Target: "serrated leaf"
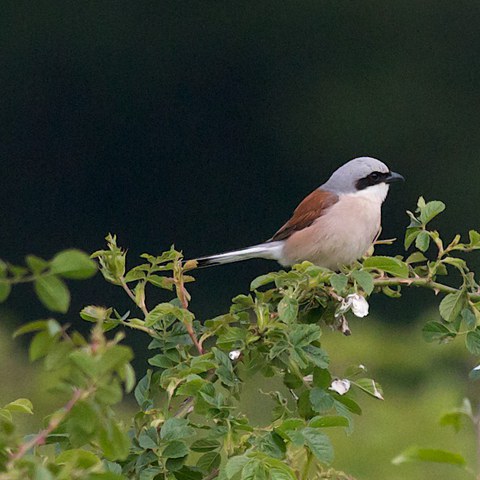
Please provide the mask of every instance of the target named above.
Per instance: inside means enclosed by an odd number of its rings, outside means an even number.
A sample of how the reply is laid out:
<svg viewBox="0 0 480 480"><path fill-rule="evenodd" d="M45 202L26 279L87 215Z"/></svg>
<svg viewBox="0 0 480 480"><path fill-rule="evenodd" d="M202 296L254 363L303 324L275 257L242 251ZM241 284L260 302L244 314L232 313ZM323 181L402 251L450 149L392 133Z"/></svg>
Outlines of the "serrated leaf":
<svg viewBox="0 0 480 480"><path fill-rule="evenodd" d="M369 269L375 269L386 272L399 277L403 278L407 278L409 273L408 266L405 262L393 257L381 256L373 256L365 259L363 264L364 268Z"/></svg>
<svg viewBox="0 0 480 480"><path fill-rule="evenodd" d="M175 418L167 419L161 429L160 435L163 441L177 440L191 437L195 432L193 428L188 424L188 420L184 419Z"/></svg>
<svg viewBox="0 0 480 480"><path fill-rule="evenodd" d="M416 239L419 234L422 230L420 228L416 227L408 227L406 231L404 243L405 250L409 250L408 249Z"/></svg>
<svg viewBox="0 0 480 480"><path fill-rule="evenodd" d="M423 262L428 259L423 254L423 253L417 251L415 252L414 252L407 258L405 262L408 264L418 263Z"/></svg>
<svg viewBox="0 0 480 480"><path fill-rule="evenodd" d="M419 206L420 210L419 220L425 225L438 215L445 210L445 204L440 201L431 201L427 203L422 207Z"/></svg>
<svg viewBox="0 0 480 480"><path fill-rule="evenodd" d="M334 400L332 396L324 390L317 387L315 387L310 390L309 396L312 409L320 413L325 412L331 409L334 404Z"/></svg>
<svg viewBox="0 0 480 480"><path fill-rule="evenodd" d="M464 308L461 313L462 318L466 327L469 329L473 329L476 327L477 321L476 317L474 313L470 308Z"/></svg>
<svg viewBox="0 0 480 480"><path fill-rule="evenodd" d="M86 279L94 276L97 270L97 265L87 254L79 250L73 249L69 249L61 252L54 256L50 263L50 268L53 273L60 275L65 278L72 279Z"/></svg>
<svg viewBox="0 0 480 480"><path fill-rule="evenodd" d="M463 291L458 291L458 292L449 294L444 297L441 302L439 306L439 311L441 316L445 321L450 322L455 321L460 314L464 307L466 298Z"/></svg>
<svg viewBox="0 0 480 480"><path fill-rule="evenodd" d="M228 461L225 467L225 473L228 479L232 479L236 475L242 471L246 464L250 461L248 457L243 455L239 456L231 457Z"/></svg>
<svg viewBox="0 0 480 480"><path fill-rule="evenodd" d="M305 444L320 462L326 464L330 464L333 460L333 448L329 438L320 429L309 427L307 427L302 430L302 434L304 438Z"/></svg>
<svg viewBox="0 0 480 480"><path fill-rule="evenodd" d="M299 308L297 299L293 297L286 296L281 299L278 305L277 312L278 310L279 319L286 323L291 323L295 321L297 317L298 313L298 308Z"/></svg>
<svg viewBox="0 0 480 480"><path fill-rule="evenodd" d="M197 440L191 444L191 450L197 452L207 452L218 449L221 446L219 441L215 439L211 438L203 438L198 440Z"/></svg>
<svg viewBox="0 0 480 480"><path fill-rule="evenodd" d="M415 242L415 244L416 248L422 252L426 252L428 249L430 245L430 237L427 231L420 231L416 237Z"/></svg>
<svg viewBox="0 0 480 480"><path fill-rule="evenodd" d="M209 473L220 465L221 455L217 452L208 452L201 456L198 460L196 466L201 469L206 473Z"/></svg>
<svg viewBox="0 0 480 480"><path fill-rule="evenodd" d="M330 283L331 285L337 293L341 295L345 289L348 283L348 278L345 274L339 273L334 273L330 278Z"/></svg>
<svg viewBox="0 0 480 480"><path fill-rule="evenodd" d="M406 450L401 454L392 460L393 464L397 465L409 462L427 462L444 463L463 467L466 465L466 461L462 455L439 449L430 449L413 446Z"/></svg>
<svg viewBox="0 0 480 480"><path fill-rule="evenodd" d="M364 291L368 296L373 292L374 286L373 278L367 271L357 270L352 273L353 277L357 283Z"/></svg>
<svg viewBox="0 0 480 480"><path fill-rule="evenodd" d="M49 276L43 276L36 279L34 283L34 289L40 301L50 310L62 313L67 313L70 303L70 293L66 285L61 279L54 275Z"/></svg>
<svg viewBox="0 0 480 480"><path fill-rule="evenodd" d="M455 338L455 332L453 332L447 327L441 323L432 321L426 323L422 330L423 335L424 339L428 342L432 342L436 341L443 342Z"/></svg>
<svg viewBox="0 0 480 480"><path fill-rule="evenodd" d="M257 289L260 287L268 284L274 282L278 275L276 272L272 272L258 277L253 280L250 285L250 290L252 291Z"/></svg>
<svg viewBox="0 0 480 480"><path fill-rule="evenodd" d="M475 355L479 355L480 353L480 332L477 330L469 332L468 332L465 339L466 348L467 348L469 352Z"/></svg>
<svg viewBox="0 0 480 480"><path fill-rule="evenodd" d="M163 450L162 457L167 458L181 458L188 454L189 450L185 442L181 440L171 440Z"/></svg>

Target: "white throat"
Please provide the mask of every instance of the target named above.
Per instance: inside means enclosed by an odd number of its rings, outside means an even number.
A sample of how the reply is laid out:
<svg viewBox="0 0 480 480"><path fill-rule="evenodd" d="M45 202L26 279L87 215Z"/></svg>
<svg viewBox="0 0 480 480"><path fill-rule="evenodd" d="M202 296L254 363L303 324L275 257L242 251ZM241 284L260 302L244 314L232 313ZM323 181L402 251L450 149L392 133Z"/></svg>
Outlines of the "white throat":
<svg viewBox="0 0 480 480"><path fill-rule="evenodd" d="M353 194L350 194L351 196L360 197L367 199L375 203L382 204L386 198L389 190L389 185L385 183L381 183L376 185L370 186L358 191Z"/></svg>

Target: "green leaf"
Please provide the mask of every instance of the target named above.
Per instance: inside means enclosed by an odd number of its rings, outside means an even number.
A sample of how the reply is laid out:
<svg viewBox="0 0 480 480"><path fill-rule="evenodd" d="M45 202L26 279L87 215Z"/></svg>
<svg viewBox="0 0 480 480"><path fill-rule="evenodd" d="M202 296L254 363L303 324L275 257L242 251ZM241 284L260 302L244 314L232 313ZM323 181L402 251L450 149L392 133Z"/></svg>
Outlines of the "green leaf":
<svg viewBox="0 0 480 480"><path fill-rule="evenodd" d="M405 262L408 264L419 263L426 261L427 259L423 253L417 251L415 252L414 252L407 258Z"/></svg>
<svg viewBox="0 0 480 480"><path fill-rule="evenodd" d="M184 419L175 418L167 419L161 429L160 435L162 440L166 441L182 439L192 437L195 433L193 428L188 425L188 420Z"/></svg>
<svg viewBox="0 0 480 480"><path fill-rule="evenodd" d="M153 285L157 287L169 290L173 290L174 282L172 278L165 277L157 275L151 275L147 277L147 281Z"/></svg>
<svg viewBox="0 0 480 480"><path fill-rule="evenodd" d="M348 283L348 278L345 274L339 273L341 274L335 273L330 277L330 283L331 285L337 293L341 295L345 289Z"/></svg>
<svg viewBox="0 0 480 480"><path fill-rule="evenodd" d="M475 331L468 332L465 339L466 348L467 348L469 352L475 355L479 355L480 353L480 332L477 328Z"/></svg>
<svg viewBox="0 0 480 480"><path fill-rule="evenodd" d="M192 451L199 452L207 452L218 449L221 446L219 441L213 438L202 438L192 443L191 447L190 447Z"/></svg>
<svg viewBox="0 0 480 480"><path fill-rule="evenodd" d="M440 201L429 201L424 207L420 207L420 212L419 219L423 224L427 224L429 222L438 215L445 210L445 204Z"/></svg>
<svg viewBox="0 0 480 480"><path fill-rule="evenodd" d="M448 322L454 322L461 313L465 305L466 298L463 291L458 291L458 292L449 294L444 297L441 302L439 308L440 314L443 319Z"/></svg>
<svg viewBox="0 0 480 480"><path fill-rule="evenodd" d="M444 463L462 467L466 466L466 460L459 454L458 454L443 450L422 448L416 446L412 446L406 450L401 454L392 460L393 464L397 465L409 462L415 462L419 461L426 462Z"/></svg>
<svg viewBox="0 0 480 480"><path fill-rule="evenodd" d="M72 279L86 279L92 277L97 272L97 265L87 254L79 250L73 249L65 250L55 255L50 264L51 271L56 274L60 275L65 278Z"/></svg>
<svg viewBox="0 0 480 480"><path fill-rule="evenodd" d="M138 442L141 448L146 449L154 449L158 447L158 438L157 433L155 428L151 427L142 431L138 438Z"/></svg>
<svg viewBox="0 0 480 480"><path fill-rule="evenodd" d="M29 351L29 357L32 362L44 356L49 352L51 347L55 344L56 339L50 335L47 331L43 331L36 334L30 344Z"/></svg>
<svg viewBox="0 0 480 480"><path fill-rule="evenodd" d="M367 295L371 294L374 288L373 278L368 272L361 270L355 270L352 274L354 279L360 287L364 290Z"/></svg>
<svg viewBox="0 0 480 480"><path fill-rule="evenodd" d="M331 409L334 404L334 400L332 396L324 390L318 387L315 387L310 390L309 396L310 394L310 402L312 406L313 410L320 413L325 412Z"/></svg>
<svg viewBox="0 0 480 480"><path fill-rule="evenodd" d="M105 427L101 429L98 438L99 444L103 451L106 459L112 461L125 459L129 453L130 441L126 432L122 431L118 425L111 420Z"/></svg>
<svg viewBox="0 0 480 480"><path fill-rule="evenodd" d="M190 452L185 442L178 440L172 440L167 444L162 453L162 456L166 458L181 458L185 456Z"/></svg>
<svg viewBox="0 0 480 480"><path fill-rule="evenodd" d="M33 414L33 406L30 400L23 398L21 398L9 403L2 408L6 409L11 412L16 412L29 414Z"/></svg>
<svg viewBox="0 0 480 480"><path fill-rule="evenodd" d="M469 308L464 308L461 313L462 318L466 327L470 329L474 329L476 326L477 321L474 312Z"/></svg>
<svg viewBox="0 0 480 480"><path fill-rule="evenodd" d="M330 464L333 460L333 448L329 438L320 429L309 427L307 427L302 430L302 434L305 440L306 445L321 463Z"/></svg>
<svg viewBox="0 0 480 480"><path fill-rule="evenodd" d="M77 467L78 468L87 469L96 465L100 463L100 459L93 453L83 449L70 449L64 451L57 456L55 462L60 465L64 464Z"/></svg>
<svg viewBox="0 0 480 480"><path fill-rule="evenodd" d="M432 342L436 341L443 342L455 338L456 334L443 324L438 322L431 321L426 323L422 330L423 335L424 339L428 342Z"/></svg>
<svg viewBox="0 0 480 480"><path fill-rule="evenodd" d="M268 284L274 282L278 275L278 273L276 272L273 272L266 274L258 277L253 280L250 285L250 290L252 291L257 289L260 287Z"/></svg>
<svg viewBox="0 0 480 480"><path fill-rule="evenodd" d="M399 277L403 278L407 278L409 273L408 266L405 262L393 257L381 256L373 256L365 259L363 264L364 268L369 269L375 269L386 272Z"/></svg>
<svg viewBox="0 0 480 480"><path fill-rule="evenodd" d="M416 248L422 252L426 252L428 249L430 245L430 237L427 231L420 231L418 235L416 237L415 244Z"/></svg>
<svg viewBox="0 0 480 480"><path fill-rule="evenodd" d="M406 231L404 243L405 250L407 250L416 239L419 234L422 230L420 228L416 227L408 227Z"/></svg>
<svg viewBox="0 0 480 480"><path fill-rule="evenodd" d="M380 385L372 379L363 378L355 381L352 380L351 383L355 385L363 391L373 397L384 401L383 395L383 391Z"/></svg>
<svg viewBox="0 0 480 480"><path fill-rule="evenodd" d="M297 299L293 297L286 296L281 299L278 305L278 314L280 320L286 323L291 323L295 321L297 317L298 313L298 308L299 308Z"/></svg>
<svg viewBox="0 0 480 480"><path fill-rule="evenodd" d="M308 424L309 427L317 428L336 427L349 427L349 420L343 416L332 415L330 416L318 416L311 419Z"/></svg>
<svg viewBox="0 0 480 480"><path fill-rule="evenodd" d="M250 461L249 458L244 455L240 456L231 457L228 461L225 467L225 473L228 479L232 479L236 475L242 471L246 464Z"/></svg>
<svg viewBox="0 0 480 480"><path fill-rule="evenodd" d="M187 466L183 466L181 469L174 472L174 477L175 475L176 480L202 480L204 476L202 472L198 469L195 467Z"/></svg>
<svg viewBox="0 0 480 480"><path fill-rule="evenodd" d="M471 404L469 400L465 398L462 403L460 407L446 413L441 417L440 422L441 426L446 426L450 425L454 428L456 432L460 431L464 423L470 423L474 424L475 422Z"/></svg>
<svg viewBox="0 0 480 480"><path fill-rule="evenodd" d="M183 323L191 324L194 319L194 315L189 311L183 308L178 307L170 303L162 303L155 306L148 314L145 319L145 325L150 327L154 325L167 315L172 315Z"/></svg>
<svg viewBox="0 0 480 480"><path fill-rule="evenodd" d="M27 264L30 269L34 274L38 274L45 270L49 264L47 261L41 258L34 255L27 255L25 259Z"/></svg>
<svg viewBox="0 0 480 480"><path fill-rule="evenodd" d="M37 320L26 324L16 330L13 335L14 338L18 336L26 333L30 333L36 331L47 331L52 337L57 333L61 332L62 328L60 324L56 320L52 319L47 320Z"/></svg>
<svg viewBox="0 0 480 480"><path fill-rule="evenodd" d="M70 304L70 293L64 282L56 276L52 275L50 276L43 276L36 279L34 283L34 289L40 301L50 310L62 313L66 313Z"/></svg>
<svg viewBox="0 0 480 480"><path fill-rule="evenodd" d="M208 452L201 456L198 460L196 466L202 470L206 473L209 473L220 465L221 457L218 452Z"/></svg>
<svg viewBox="0 0 480 480"><path fill-rule="evenodd" d="M11 284L6 281L2 279L0 279L0 303L6 301L9 296L11 292Z"/></svg>

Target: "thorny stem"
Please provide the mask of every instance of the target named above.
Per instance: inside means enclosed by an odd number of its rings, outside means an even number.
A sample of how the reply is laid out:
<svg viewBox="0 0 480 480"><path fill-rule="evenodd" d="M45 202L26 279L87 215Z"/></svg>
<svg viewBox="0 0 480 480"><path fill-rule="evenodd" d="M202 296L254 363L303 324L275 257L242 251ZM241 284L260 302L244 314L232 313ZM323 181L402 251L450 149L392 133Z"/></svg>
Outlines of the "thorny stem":
<svg viewBox="0 0 480 480"><path fill-rule="evenodd" d="M7 466L8 469L12 468L15 462L24 456L28 451L34 447L39 446L44 444L49 434L57 428L61 422L62 422L78 401L86 397L90 392L89 390L81 389L76 389L68 402L58 414L53 416L46 428L41 431L27 442L23 443L15 453L11 452Z"/></svg>
<svg viewBox="0 0 480 480"><path fill-rule="evenodd" d="M184 309L188 310L189 295L184 285L183 271L181 269L181 262L179 262L180 268L178 269L174 269L174 281L177 295ZM199 341L193 327L192 323L185 322L184 324L187 331L199 354L202 355L204 352L202 344Z"/></svg>
<svg viewBox="0 0 480 480"><path fill-rule="evenodd" d="M453 293L457 293L460 291L453 287L448 286L434 281L429 278L402 278L395 277L391 278L384 278L374 279L374 286L389 286L402 285L415 286L427 288L432 289L437 292L440 292L448 294ZM467 293L469 298L474 301L480 301L480 294L471 293Z"/></svg>

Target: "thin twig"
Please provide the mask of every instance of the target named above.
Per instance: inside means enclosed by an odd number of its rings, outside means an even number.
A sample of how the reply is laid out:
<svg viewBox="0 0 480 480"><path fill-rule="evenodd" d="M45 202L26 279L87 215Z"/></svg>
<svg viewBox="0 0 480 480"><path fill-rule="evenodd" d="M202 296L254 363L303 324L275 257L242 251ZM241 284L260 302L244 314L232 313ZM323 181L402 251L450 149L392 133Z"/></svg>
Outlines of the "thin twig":
<svg viewBox="0 0 480 480"><path fill-rule="evenodd" d="M40 432L27 442L23 443L15 453L11 453L7 464L7 468L13 468L14 462L22 458L30 449L44 444L49 434L57 428L78 401L89 394L89 390L76 389L70 399L60 412L56 415L53 415L47 427Z"/></svg>
<svg viewBox="0 0 480 480"><path fill-rule="evenodd" d="M402 278L395 277L391 278L386 278L374 279L374 286L389 286L404 285L422 287L432 289L432 290L448 294L453 293L457 293L461 290L433 281L428 278ZM472 300L476 301L480 300L480 294L467 293L468 297Z"/></svg>
<svg viewBox="0 0 480 480"><path fill-rule="evenodd" d="M144 303L139 305L136 298L134 294L128 286L124 278L125 277L120 277L121 286L132 300L142 311L145 316L146 317L149 313Z"/></svg>

